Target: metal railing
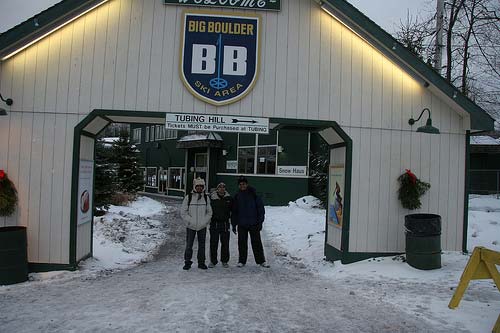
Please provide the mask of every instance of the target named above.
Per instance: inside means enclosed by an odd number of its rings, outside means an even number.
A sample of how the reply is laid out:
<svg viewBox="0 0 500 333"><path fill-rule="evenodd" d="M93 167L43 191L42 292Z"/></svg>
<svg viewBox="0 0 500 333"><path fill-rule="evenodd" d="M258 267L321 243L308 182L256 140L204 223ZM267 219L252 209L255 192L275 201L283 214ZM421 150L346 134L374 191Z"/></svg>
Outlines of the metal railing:
<svg viewBox="0 0 500 333"><path fill-rule="evenodd" d="M500 169L469 169L470 183L470 194L495 194L500 198Z"/></svg>

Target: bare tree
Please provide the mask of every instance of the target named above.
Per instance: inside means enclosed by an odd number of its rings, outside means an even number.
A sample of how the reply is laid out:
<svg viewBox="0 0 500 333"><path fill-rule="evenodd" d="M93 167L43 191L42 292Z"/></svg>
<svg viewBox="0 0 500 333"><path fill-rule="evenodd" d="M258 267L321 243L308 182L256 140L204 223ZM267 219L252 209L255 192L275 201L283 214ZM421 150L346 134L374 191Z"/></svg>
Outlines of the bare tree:
<svg viewBox="0 0 500 333"><path fill-rule="evenodd" d="M445 0L444 4L445 8L444 32L446 37L445 48L446 57L444 67L446 80L456 86L463 93L475 101L488 111L496 118L500 118L500 2L496 0ZM434 22L437 18L437 14L432 14L429 18L408 20L400 26L396 36L398 40L422 58L429 59L436 52L435 41L437 28L432 28ZM440 66L435 62L433 66Z"/></svg>

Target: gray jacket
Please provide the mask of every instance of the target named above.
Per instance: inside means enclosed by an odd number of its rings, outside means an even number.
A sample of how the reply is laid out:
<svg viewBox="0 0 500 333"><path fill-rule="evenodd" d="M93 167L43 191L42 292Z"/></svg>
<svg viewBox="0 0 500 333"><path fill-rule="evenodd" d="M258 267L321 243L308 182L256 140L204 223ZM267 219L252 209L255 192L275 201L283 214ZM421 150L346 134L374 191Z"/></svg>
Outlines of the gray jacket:
<svg viewBox="0 0 500 333"><path fill-rule="evenodd" d="M200 194L194 191L191 194L192 198L190 203L188 206L189 199L189 195L186 195L183 201L181 209L181 215L182 219L186 222L186 227L190 229L198 231L203 229L207 227L211 220L212 214L212 210L209 195L206 195L206 203L204 197L204 193Z"/></svg>

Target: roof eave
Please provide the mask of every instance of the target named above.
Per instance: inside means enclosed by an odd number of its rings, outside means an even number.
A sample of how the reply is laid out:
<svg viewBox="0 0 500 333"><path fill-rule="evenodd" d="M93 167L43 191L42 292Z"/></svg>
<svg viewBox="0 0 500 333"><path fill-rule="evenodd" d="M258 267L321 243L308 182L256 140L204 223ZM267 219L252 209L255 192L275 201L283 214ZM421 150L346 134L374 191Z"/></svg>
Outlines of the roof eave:
<svg viewBox="0 0 500 333"><path fill-rule="evenodd" d="M409 50L396 40L393 36L388 33L353 6L344 0L323 0L318 3L328 5L329 8L341 22L347 26L373 46L379 50L412 76L421 82L425 86L432 85L438 89L448 98L469 114L471 119L471 129L476 130L494 130L494 120L488 113L464 95L455 87L449 83L438 73L430 66L425 63L415 54Z"/></svg>

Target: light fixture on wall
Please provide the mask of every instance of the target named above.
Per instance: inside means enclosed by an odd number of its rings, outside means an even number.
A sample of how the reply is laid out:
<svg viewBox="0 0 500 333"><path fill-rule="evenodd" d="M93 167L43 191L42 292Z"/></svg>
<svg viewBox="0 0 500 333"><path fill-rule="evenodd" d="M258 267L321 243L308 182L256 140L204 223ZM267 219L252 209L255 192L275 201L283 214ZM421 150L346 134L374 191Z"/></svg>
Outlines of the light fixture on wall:
<svg viewBox="0 0 500 333"><path fill-rule="evenodd" d="M431 112L429 108L424 108L419 116L416 120L412 118L410 118L408 122L410 126L413 126L416 122L420 120L422 116L425 111L428 111L429 115L429 116L426 122L426 125L418 128L416 132L426 133L431 134L440 134L440 132L438 128L432 126Z"/></svg>
<svg viewBox="0 0 500 333"><path fill-rule="evenodd" d="M225 156L228 154L228 151L225 149L222 150L222 155Z"/></svg>
<svg viewBox="0 0 500 333"><path fill-rule="evenodd" d="M13 100L10 98L4 99L2 95L0 93L0 99L4 102L9 106L11 106L13 104ZM0 116L5 116L7 115L7 111L5 109L1 108L0 109Z"/></svg>
<svg viewBox="0 0 500 333"><path fill-rule="evenodd" d="M284 150L283 146L278 146L277 150L279 154L280 153L283 153L284 151Z"/></svg>

